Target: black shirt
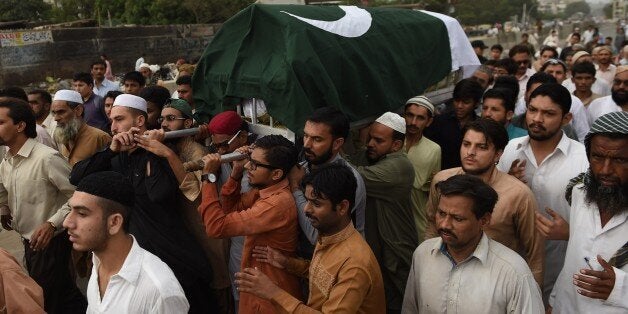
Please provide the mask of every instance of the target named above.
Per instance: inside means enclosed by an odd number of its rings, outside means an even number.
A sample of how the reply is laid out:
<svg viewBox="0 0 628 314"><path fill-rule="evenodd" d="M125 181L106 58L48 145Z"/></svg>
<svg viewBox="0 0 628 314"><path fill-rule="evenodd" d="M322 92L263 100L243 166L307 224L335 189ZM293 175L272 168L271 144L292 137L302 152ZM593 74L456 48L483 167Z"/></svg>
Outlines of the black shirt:
<svg viewBox="0 0 628 314"><path fill-rule="evenodd" d="M424 134L427 137L438 144L441 148L441 169L443 170L461 166L460 152L463 136L459 121L457 119L454 112L452 111L435 116L431 125L425 129ZM473 111L473 120L478 118Z"/></svg>

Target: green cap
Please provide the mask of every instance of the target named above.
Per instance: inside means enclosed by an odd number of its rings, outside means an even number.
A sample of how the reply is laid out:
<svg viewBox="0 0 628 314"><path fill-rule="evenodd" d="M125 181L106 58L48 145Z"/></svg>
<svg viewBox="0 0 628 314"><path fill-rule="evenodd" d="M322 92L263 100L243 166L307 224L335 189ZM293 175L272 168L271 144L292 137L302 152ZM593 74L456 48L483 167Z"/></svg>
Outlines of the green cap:
<svg viewBox="0 0 628 314"><path fill-rule="evenodd" d="M170 99L164 106L164 108L171 108L179 110L185 118L187 118L192 119L193 117L192 108L191 107L186 100L180 99Z"/></svg>

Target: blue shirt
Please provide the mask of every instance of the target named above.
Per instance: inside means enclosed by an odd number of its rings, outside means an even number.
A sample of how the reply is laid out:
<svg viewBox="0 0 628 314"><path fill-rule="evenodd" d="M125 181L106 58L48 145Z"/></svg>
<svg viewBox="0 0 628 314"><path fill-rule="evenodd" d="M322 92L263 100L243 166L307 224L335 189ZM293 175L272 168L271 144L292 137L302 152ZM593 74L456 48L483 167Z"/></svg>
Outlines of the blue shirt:
<svg viewBox="0 0 628 314"><path fill-rule="evenodd" d="M528 134L527 130L517 127L511 123L506 127L506 129L508 134L509 140L516 138L527 136Z"/></svg>

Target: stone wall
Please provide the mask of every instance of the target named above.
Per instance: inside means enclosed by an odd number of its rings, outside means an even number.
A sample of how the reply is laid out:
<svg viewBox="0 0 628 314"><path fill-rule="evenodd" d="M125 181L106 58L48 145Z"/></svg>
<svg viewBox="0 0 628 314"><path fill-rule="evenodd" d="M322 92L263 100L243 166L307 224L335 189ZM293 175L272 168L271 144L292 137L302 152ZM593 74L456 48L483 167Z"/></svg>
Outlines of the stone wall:
<svg viewBox="0 0 628 314"><path fill-rule="evenodd" d="M111 61L114 74L134 70L135 62L144 52L146 62L152 64L163 64L169 62L174 62L181 57L192 59L199 58L217 30L220 25L196 24L194 25L176 25L154 26L69 28L51 30L53 42L40 43L29 45L9 47L0 47L0 86L16 85L21 86L33 82L43 81L47 75L56 78L71 78L74 72L89 71L89 66L94 60L98 60L101 53L105 53Z"/></svg>

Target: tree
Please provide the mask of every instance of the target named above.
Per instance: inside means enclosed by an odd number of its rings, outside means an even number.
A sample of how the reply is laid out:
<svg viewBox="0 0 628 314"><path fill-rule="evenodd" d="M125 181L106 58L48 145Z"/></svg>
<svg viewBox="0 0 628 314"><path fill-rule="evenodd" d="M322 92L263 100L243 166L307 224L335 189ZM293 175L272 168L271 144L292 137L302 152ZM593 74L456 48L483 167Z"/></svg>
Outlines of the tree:
<svg viewBox="0 0 628 314"><path fill-rule="evenodd" d="M23 20L36 21L48 19L52 8L49 4L43 2L43 0L0 0L0 21L14 21Z"/></svg>
<svg viewBox="0 0 628 314"><path fill-rule="evenodd" d="M590 13L591 9L589 5L586 1L580 1L576 2L573 2L568 4L565 9L564 14L565 17L570 17L574 14L580 12L586 15Z"/></svg>

